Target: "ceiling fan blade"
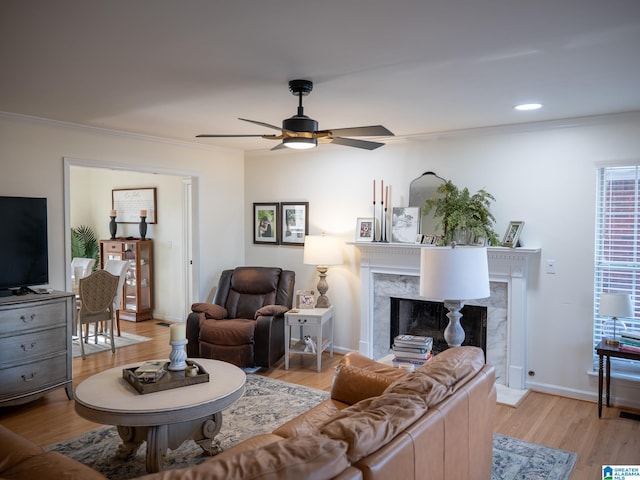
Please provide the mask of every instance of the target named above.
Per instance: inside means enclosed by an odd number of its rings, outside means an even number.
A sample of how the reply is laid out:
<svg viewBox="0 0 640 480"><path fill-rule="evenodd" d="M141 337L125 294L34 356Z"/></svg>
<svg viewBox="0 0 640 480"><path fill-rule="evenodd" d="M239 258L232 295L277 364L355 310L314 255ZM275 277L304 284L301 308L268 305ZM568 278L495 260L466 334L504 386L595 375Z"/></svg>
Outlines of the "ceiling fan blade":
<svg viewBox="0 0 640 480"><path fill-rule="evenodd" d="M282 130L282 128L269 124L262 122L252 120L241 118L238 119L244 121L249 122L258 125L277 130Z"/></svg>
<svg viewBox="0 0 640 480"><path fill-rule="evenodd" d="M373 150L385 145L384 143L367 141L363 140L354 139L338 137L335 137L328 141L331 143L338 144L340 145L359 148L369 150Z"/></svg>
<svg viewBox="0 0 640 480"><path fill-rule="evenodd" d="M248 134L249 135L241 134L237 134L239 135L233 134L200 134L195 137L198 138L230 138L251 137L264 137L264 135L258 134L254 135Z"/></svg>
<svg viewBox="0 0 640 480"><path fill-rule="evenodd" d="M320 131L317 133L330 132L332 135L349 137L354 136L394 136L394 134L382 125L376 125L372 126L354 127L346 128L342 128L332 129Z"/></svg>

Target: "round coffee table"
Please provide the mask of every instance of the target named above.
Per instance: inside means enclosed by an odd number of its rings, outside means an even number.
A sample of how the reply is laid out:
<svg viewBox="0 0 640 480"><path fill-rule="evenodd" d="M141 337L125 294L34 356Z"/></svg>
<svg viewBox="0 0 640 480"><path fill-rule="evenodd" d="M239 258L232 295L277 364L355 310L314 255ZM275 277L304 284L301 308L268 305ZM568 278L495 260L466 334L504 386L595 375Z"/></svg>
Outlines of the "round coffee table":
<svg viewBox="0 0 640 480"><path fill-rule="evenodd" d="M78 385L75 391L75 410L82 417L98 423L116 426L123 443L119 447L118 456L124 459L134 455L143 441L147 441L146 468L149 473L158 472L168 447L176 450L186 439L193 439L209 454L217 453L218 447L212 442L222 425L222 410L231 405L243 395L246 375L240 368L228 363L214 360L196 358L191 360L201 365L211 376L208 382L140 395L122 376L123 369L139 366L142 362L113 368L89 377Z"/></svg>

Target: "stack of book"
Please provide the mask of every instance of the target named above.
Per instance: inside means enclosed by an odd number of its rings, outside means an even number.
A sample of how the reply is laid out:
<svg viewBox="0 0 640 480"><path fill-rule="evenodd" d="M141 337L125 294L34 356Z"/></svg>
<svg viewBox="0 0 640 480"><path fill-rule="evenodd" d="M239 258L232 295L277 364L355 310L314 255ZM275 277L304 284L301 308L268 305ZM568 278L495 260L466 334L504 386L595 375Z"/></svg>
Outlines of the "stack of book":
<svg viewBox="0 0 640 480"><path fill-rule="evenodd" d="M627 332L623 332L620 337L619 349L637 353L640 353L640 334L636 333Z"/></svg>
<svg viewBox="0 0 640 480"><path fill-rule="evenodd" d="M134 373L138 380L145 383L157 382L167 371L167 361L147 361L135 370Z"/></svg>
<svg viewBox="0 0 640 480"><path fill-rule="evenodd" d="M433 341L432 337L403 334L395 337L392 348L394 355L393 366L402 366L402 364L410 364L418 366L423 364L429 360L432 356L432 351Z"/></svg>

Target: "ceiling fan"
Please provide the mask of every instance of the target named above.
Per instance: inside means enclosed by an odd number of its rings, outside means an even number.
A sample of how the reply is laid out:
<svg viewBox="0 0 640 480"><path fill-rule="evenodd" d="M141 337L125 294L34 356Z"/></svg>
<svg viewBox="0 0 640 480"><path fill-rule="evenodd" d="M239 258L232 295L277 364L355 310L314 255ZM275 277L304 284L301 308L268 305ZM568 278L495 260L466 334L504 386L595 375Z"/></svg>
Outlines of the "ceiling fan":
<svg viewBox="0 0 640 480"><path fill-rule="evenodd" d="M384 145L384 143L344 137L373 136L393 136L394 134L382 125L318 130L318 122L304 115L302 97L307 95L313 90L313 83L308 80L291 80L289 84L289 89L293 95L298 96L299 100L297 114L282 121L281 127L258 121L241 118L238 119L268 128L281 131L280 135L252 134L199 134L196 138L260 137L271 140L281 140L283 141L271 150L276 150L286 147L298 149L306 149L315 147L319 142L330 143L369 150L373 150Z"/></svg>

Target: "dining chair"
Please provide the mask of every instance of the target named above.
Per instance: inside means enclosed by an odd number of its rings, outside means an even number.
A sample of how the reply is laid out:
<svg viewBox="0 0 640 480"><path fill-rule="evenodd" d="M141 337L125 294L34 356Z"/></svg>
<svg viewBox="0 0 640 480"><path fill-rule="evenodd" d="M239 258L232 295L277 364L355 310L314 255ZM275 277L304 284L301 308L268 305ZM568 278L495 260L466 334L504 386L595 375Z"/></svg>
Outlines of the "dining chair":
<svg viewBox="0 0 640 480"><path fill-rule="evenodd" d="M121 301L123 294L125 277L129 266L129 262L125 260L108 259L104 265L104 270L119 277L118 288L114 301L115 323L118 336L121 336L119 317L119 313L121 306Z"/></svg>
<svg viewBox="0 0 640 480"><path fill-rule="evenodd" d="M84 343L88 343L88 325L95 322L94 333L97 341L98 322L112 322L109 329L112 354L115 353L114 330L113 326L114 318L114 299L117 293L119 277L112 274L104 270L97 270L90 275L79 280L79 288L80 308L78 312L78 324L82 359L85 359ZM87 325L86 334L83 339L82 325Z"/></svg>
<svg viewBox="0 0 640 480"><path fill-rule="evenodd" d="M89 275L92 271L96 261L95 259L91 258L74 257L71 262L71 273L72 281L75 285L79 282L80 278L83 278Z"/></svg>

